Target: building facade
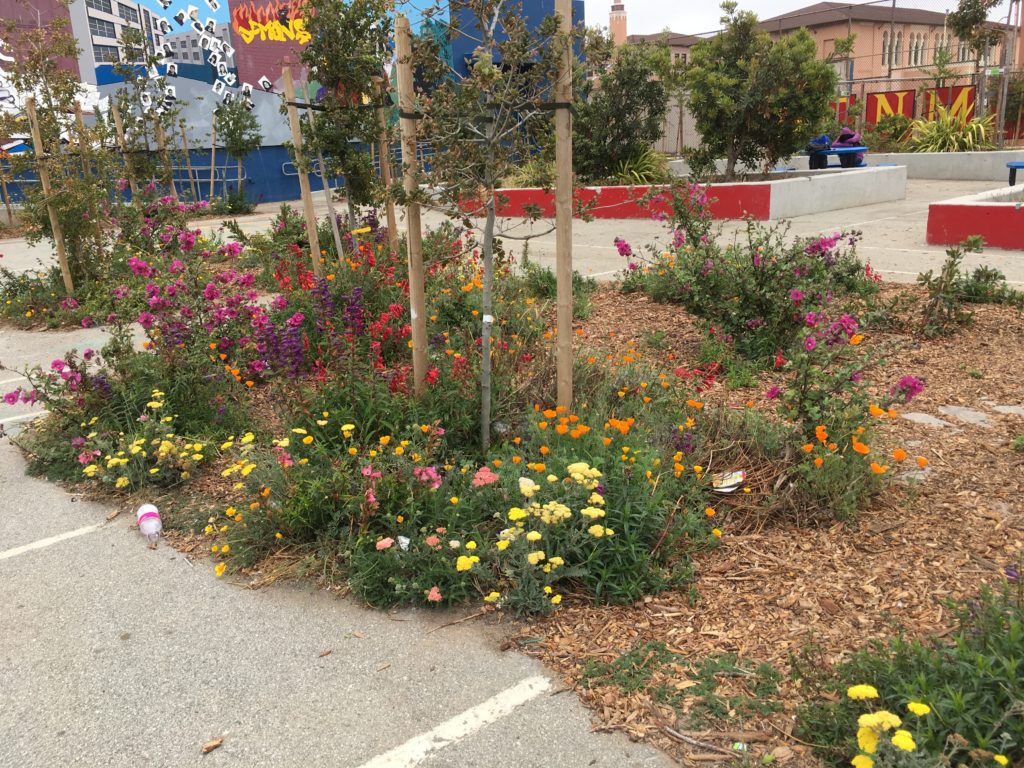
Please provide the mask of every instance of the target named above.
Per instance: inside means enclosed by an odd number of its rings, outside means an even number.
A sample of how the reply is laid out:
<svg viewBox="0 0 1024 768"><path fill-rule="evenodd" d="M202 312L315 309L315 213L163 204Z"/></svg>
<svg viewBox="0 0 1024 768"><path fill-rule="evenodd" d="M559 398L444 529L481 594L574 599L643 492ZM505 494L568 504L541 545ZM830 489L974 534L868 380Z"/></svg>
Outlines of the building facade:
<svg viewBox="0 0 1024 768"><path fill-rule="evenodd" d="M74 0L69 7L72 31L80 45L79 68L83 82L95 84L111 82L114 77L112 70L116 63L140 63L145 57L161 48L170 29L169 24L161 25L157 16L149 7L131 0ZM125 32L131 30L141 32L145 41L145 51L130 51L121 43Z"/></svg>

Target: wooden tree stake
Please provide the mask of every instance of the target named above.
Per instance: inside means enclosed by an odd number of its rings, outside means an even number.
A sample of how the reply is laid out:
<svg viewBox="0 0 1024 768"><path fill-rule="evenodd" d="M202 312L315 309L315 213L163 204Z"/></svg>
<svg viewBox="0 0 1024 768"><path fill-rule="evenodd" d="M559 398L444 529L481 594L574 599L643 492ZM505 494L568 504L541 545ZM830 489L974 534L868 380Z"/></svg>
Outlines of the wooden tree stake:
<svg viewBox="0 0 1024 768"><path fill-rule="evenodd" d="M9 225L12 229L14 225L13 214L6 179L6 170L0 167L0 192L2 192L3 202L5 206Z"/></svg>
<svg viewBox="0 0 1024 768"><path fill-rule="evenodd" d="M193 171L190 155L190 151L187 137L186 124L185 120L180 120L179 125L182 138L189 183L189 187L193 196L193 200L197 202L199 199L199 189Z"/></svg>
<svg viewBox="0 0 1024 768"><path fill-rule="evenodd" d="M571 113L567 105L572 99L572 70L574 53L571 40L572 20L571 0L555 0L555 11L560 17L561 46L561 67L555 87L555 100L559 105L555 113L556 173L555 207L556 211L556 322L557 326L556 351L557 404L571 410L573 395L573 340L572 239L573 214L572 209L572 136Z"/></svg>
<svg viewBox="0 0 1024 768"><path fill-rule="evenodd" d="M333 202L333 191L329 184L329 177L322 153L318 147L317 152L318 163L320 168L323 190L329 217L333 239L336 247L336 252L339 264L344 264L341 235ZM307 107L307 116L312 126L313 113L311 108ZM307 83L303 93L308 105L310 101Z"/></svg>
<svg viewBox="0 0 1024 768"><path fill-rule="evenodd" d="M214 199L215 183L215 175L216 167L215 163L216 149L216 124L214 120L211 126L211 145L210 168L209 202L212 204Z"/></svg>
<svg viewBox="0 0 1024 768"><path fill-rule="evenodd" d="M381 178L386 190L385 203L388 226L389 240L389 246L392 252L398 252L398 239L397 222L394 201L390 193L391 184L393 180L392 175L390 148L390 144L387 139L387 120L382 101L386 91L384 78L381 78L379 84L377 113L383 137L379 148L378 155L380 159Z"/></svg>
<svg viewBox="0 0 1024 768"><path fill-rule="evenodd" d="M289 63L282 67L285 99L294 148L295 164L298 174L308 236L314 275L318 277L323 277L322 256L318 236L316 215L307 172L304 169L303 148L298 110L294 105L296 100L294 82Z"/></svg>
<svg viewBox="0 0 1024 768"><path fill-rule="evenodd" d="M138 192L136 182L134 176L134 165L131 163L123 126L123 119L121 114L119 105L113 99L111 102L111 111L116 133L118 144L122 153L125 170L132 196L133 205L138 199Z"/></svg>
<svg viewBox="0 0 1024 768"><path fill-rule="evenodd" d="M174 170L170 162L170 157L167 150L165 134L160 115L154 115L154 119L155 133L157 145L165 171L165 183L169 188L169 194L176 203L178 198L174 177Z"/></svg>
<svg viewBox="0 0 1024 768"><path fill-rule="evenodd" d="M26 110L29 120L35 155L37 170L46 205L57 252L58 260L66 292L69 296L73 295L74 289L70 270L65 249L62 227L55 208L52 202L50 181L34 98L30 96L26 100Z"/></svg>
<svg viewBox="0 0 1024 768"><path fill-rule="evenodd" d="M411 199L406 203L408 264L413 353L414 390L417 397L425 391L427 368L427 352L425 286L422 253L422 231L420 205ZM408 19L402 14L396 14L395 24L398 85L400 101L400 109L403 114L411 114L416 111L411 60L412 50L411 30ZM401 116L400 123L402 136L404 175L404 189L408 196L417 193L417 128L415 118Z"/></svg>
<svg viewBox="0 0 1024 768"><path fill-rule="evenodd" d="M75 101L75 116L78 135L78 146L83 168L83 180L89 180L91 172L90 154L82 110L80 103ZM89 214L95 225L95 235L98 254L103 250L103 235L102 224L94 200L90 199L89 206Z"/></svg>

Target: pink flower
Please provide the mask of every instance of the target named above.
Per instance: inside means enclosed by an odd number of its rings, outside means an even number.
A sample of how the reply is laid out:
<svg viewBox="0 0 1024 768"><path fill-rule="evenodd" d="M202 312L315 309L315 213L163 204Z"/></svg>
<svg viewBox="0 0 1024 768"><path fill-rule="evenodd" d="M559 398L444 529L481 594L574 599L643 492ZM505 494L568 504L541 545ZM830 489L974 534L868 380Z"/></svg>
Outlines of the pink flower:
<svg viewBox="0 0 1024 768"><path fill-rule="evenodd" d="M486 466L482 466L476 473L472 481L472 487L483 487L494 483L499 480L499 476Z"/></svg>
<svg viewBox="0 0 1024 768"><path fill-rule="evenodd" d="M807 337L804 343L804 347L806 351L811 352L816 348L817 344L815 337L813 335Z"/></svg>
<svg viewBox="0 0 1024 768"><path fill-rule="evenodd" d="M380 551L388 549L394 545L394 539L387 537L376 542L376 550Z"/></svg>
<svg viewBox="0 0 1024 768"><path fill-rule="evenodd" d="M441 593L437 586L433 586L428 592L426 597L427 601L432 602L440 602L443 598Z"/></svg>
<svg viewBox="0 0 1024 768"><path fill-rule="evenodd" d="M13 405L17 404L20 394L20 390L16 390L11 392L6 393L3 397L4 401L7 405Z"/></svg>
<svg viewBox="0 0 1024 768"><path fill-rule="evenodd" d="M425 540L426 544L431 547L436 547L440 546L440 540L438 536L434 535L429 535Z"/></svg>

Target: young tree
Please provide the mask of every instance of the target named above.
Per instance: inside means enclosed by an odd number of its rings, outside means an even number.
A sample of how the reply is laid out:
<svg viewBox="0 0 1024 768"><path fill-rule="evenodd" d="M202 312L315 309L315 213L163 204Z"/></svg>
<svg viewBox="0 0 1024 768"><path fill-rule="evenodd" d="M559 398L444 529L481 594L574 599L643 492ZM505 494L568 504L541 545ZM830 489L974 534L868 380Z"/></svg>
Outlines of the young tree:
<svg viewBox="0 0 1024 768"><path fill-rule="evenodd" d="M471 16L473 27L453 33L471 35L478 44L466 75L446 68L431 38L419 37L413 54L424 80L438 85L423 101L425 115L422 134L430 139L437 150L431 158L431 173L442 203L454 214L464 218L467 201L476 201L478 207L471 213L485 216L481 246L484 265L481 346L481 445L486 451L490 438L491 398L491 338L493 319L494 250L497 233L495 195L503 177L509 175L551 133L549 108L558 69L558 18L550 15L530 30L518 4L499 0L451 0L451 18Z"/></svg>
<svg viewBox="0 0 1024 768"><path fill-rule="evenodd" d="M691 49L691 60L686 72L690 108L702 138L701 147L690 155L691 166L698 172L711 168L714 160L724 156L726 161L725 178L734 179L737 163L767 168L799 149L829 115L829 103L836 93L837 75L831 63L816 58L816 44L804 28L775 41L757 27L757 16L750 12L737 10L736 2L724 2L723 30L718 36L700 42Z"/></svg>
<svg viewBox="0 0 1024 768"><path fill-rule="evenodd" d="M585 179L596 180L612 177L622 164L641 157L661 135L667 107L666 83L662 77L655 77L658 70L666 65L658 47L644 43L620 47L609 72L602 77L596 90L591 83L585 87L586 100L578 106L574 128L574 163L576 172Z"/></svg>
<svg viewBox="0 0 1024 768"><path fill-rule="evenodd" d="M993 25L988 24L987 16L990 11L1000 4L1000 0L959 0L957 9L946 16L947 26L960 40L965 41L977 60L981 59L989 47L998 43L1004 34Z"/></svg>
<svg viewBox="0 0 1024 768"><path fill-rule="evenodd" d="M392 33L387 0L310 0L304 4L304 20L312 40L302 49L301 60L309 69L310 77L322 86L317 96L319 109L312 113L312 119L303 120L304 136L312 153L321 152L327 167L323 171L325 180L331 176L344 175L350 210L356 205L370 205L381 201L381 192L369 148L380 142L384 134L375 106L383 77L385 61L390 58L389 43Z"/></svg>
<svg viewBox="0 0 1024 768"><path fill-rule="evenodd" d="M244 202L243 179L243 159L261 146L263 140L258 119L248 107L244 100L236 98L218 106L215 112L215 123L216 131L227 151L237 161L237 186L238 194Z"/></svg>

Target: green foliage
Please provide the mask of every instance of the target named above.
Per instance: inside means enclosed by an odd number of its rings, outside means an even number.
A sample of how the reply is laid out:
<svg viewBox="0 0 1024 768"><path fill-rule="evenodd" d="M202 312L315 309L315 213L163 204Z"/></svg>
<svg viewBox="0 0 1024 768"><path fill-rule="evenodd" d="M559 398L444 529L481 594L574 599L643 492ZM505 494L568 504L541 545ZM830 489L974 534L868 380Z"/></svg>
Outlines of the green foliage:
<svg viewBox="0 0 1024 768"><path fill-rule="evenodd" d="M831 63L817 59L816 43L804 28L775 41L757 27L757 17L748 11L736 12L736 3L722 3L724 31L697 44L691 49L691 60L685 76L689 94L689 106L702 139L701 147L687 158L697 175L707 171L717 158L726 158L725 178L734 179L738 162L753 167L772 168L780 159L799 151L829 114L829 103L835 92L838 77Z"/></svg>
<svg viewBox="0 0 1024 768"><path fill-rule="evenodd" d="M392 21L388 14L388 4L382 0L313 0L302 5L305 25L311 36L310 42L302 48L300 59L309 69L311 78L320 84L321 92L304 94L324 109L303 117L303 133L310 153L321 152L329 174L344 176L349 200L357 205L375 204L383 198L368 148L389 137L387 129L381 126L376 110L361 108L364 95L376 100L383 98L384 66L392 33Z"/></svg>
<svg viewBox="0 0 1024 768"><path fill-rule="evenodd" d="M221 103L215 110L214 122L217 136L228 152L237 161L237 189L235 194L244 201L242 170L242 163L246 157L261 146L263 139L258 118L242 99L234 99L226 103ZM225 192L226 203L230 209L232 205ZM223 213L233 213L242 212L241 210L227 210ZM240 207L235 203L234 208Z"/></svg>
<svg viewBox="0 0 1024 768"><path fill-rule="evenodd" d="M1021 435L1016 436L1011 443L1011 449L1016 452L1020 453L1024 453L1024 434L1019 434Z"/></svg>
<svg viewBox="0 0 1024 768"><path fill-rule="evenodd" d="M987 750L989 766L992 753L1004 754L1012 765L1024 758L1024 679L1021 670L1020 648L1024 645L1024 606L1020 583L1003 583L1000 587L984 588L978 598L954 606L957 625L947 638L934 640L896 639L874 642L840 665L831 668L810 649L792 660L793 676L799 679L808 699L797 712L798 736L823 747L819 753L835 765L845 764L856 750L857 717L866 709L863 703L842 695L852 685L872 685L881 697L870 704L898 715L914 732L919 755L933 764L960 764L973 758L972 750ZM932 712L921 717L909 713L905 705L912 701L927 704ZM1012 573L1017 575L1019 566L1012 566Z"/></svg>
<svg viewBox="0 0 1024 768"><path fill-rule="evenodd" d="M936 104L936 117L932 120L918 118L911 123L907 137L907 148L914 152L953 152L986 150L994 148L991 138L995 116L991 114L983 118L974 118L968 121L965 116L952 114L946 107Z"/></svg>
<svg viewBox="0 0 1024 768"><path fill-rule="evenodd" d="M874 126L867 126L862 133L864 144L876 152L894 152L903 151L908 134L912 123L911 119L901 114L884 115Z"/></svg>
<svg viewBox="0 0 1024 768"><path fill-rule="evenodd" d="M669 181L670 177L667 158L649 147L640 154L623 161L617 167L614 174L614 179L618 184L635 185L648 185L662 183Z"/></svg>
<svg viewBox="0 0 1024 768"><path fill-rule="evenodd" d="M256 209L256 203L248 199L242 186L234 189L227 189L222 197L213 200L208 210L211 214L220 215L243 215L251 213Z"/></svg>
<svg viewBox="0 0 1024 768"><path fill-rule="evenodd" d="M651 164L656 156L650 146L660 137L667 106L667 97L664 82L654 77L653 45L626 45L619 49L611 70L600 79L600 85L587 94L588 98L578 106L574 124L573 164L578 175L590 181L614 178L632 183L650 183L630 178L636 173L638 179L649 178L657 181L659 168Z"/></svg>
<svg viewBox="0 0 1024 768"><path fill-rule="evenodd" d="M977 59L982 58L989 47L998 43L1003 37L1002 31L987 21L988 13L999 5L999 0L959 0L957 9L947 14L945 23L958 39L966 41Z"/></svg>
<svg viewBox="0 0 1024 768"><path fill-rule="evenodd" d="M929 338L952 333L959 327L969 325L973 320L973 314L963 309L965 276L961 273L960 269L965 253L982 251L981 237L974 237L957 246L946 249L947 257L938 275L934 275L932 270L918 275L917 282L927 290L928 298L922 309L920 331Z"/></svg>
<svg viewBox="0 0 1024 768"><path fill-rule="evenodd" d="M524 265L522 280L525 293L534 298L550 301L555 301L557 294L557 286L555 274L551 269L531 262ZM585 277L574 270L572 275L573 297L573 318L583 320L589 318L589 296L598 288L595 278Z"/></svg>

